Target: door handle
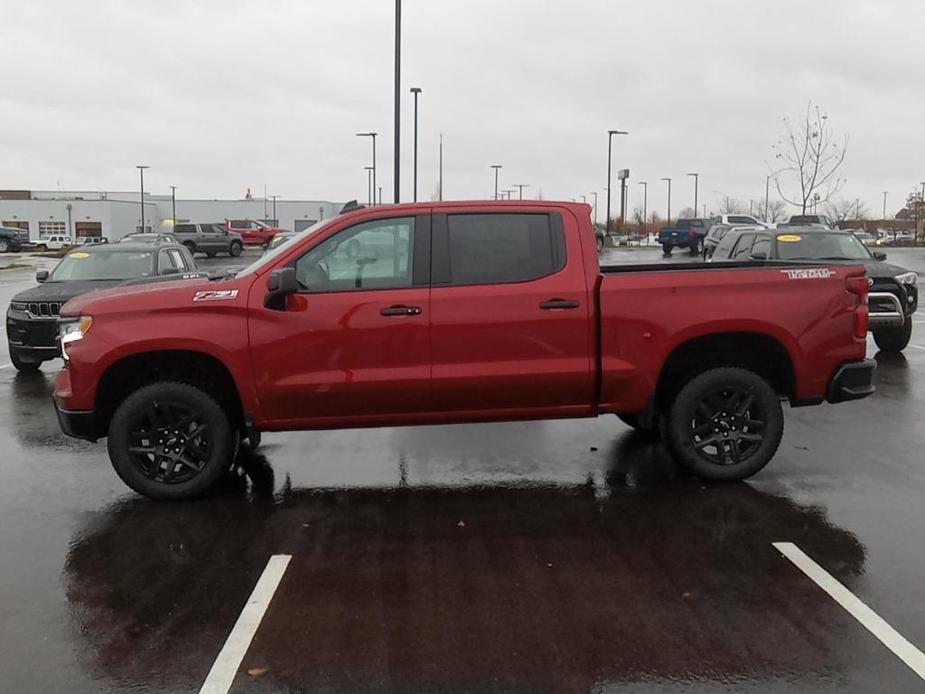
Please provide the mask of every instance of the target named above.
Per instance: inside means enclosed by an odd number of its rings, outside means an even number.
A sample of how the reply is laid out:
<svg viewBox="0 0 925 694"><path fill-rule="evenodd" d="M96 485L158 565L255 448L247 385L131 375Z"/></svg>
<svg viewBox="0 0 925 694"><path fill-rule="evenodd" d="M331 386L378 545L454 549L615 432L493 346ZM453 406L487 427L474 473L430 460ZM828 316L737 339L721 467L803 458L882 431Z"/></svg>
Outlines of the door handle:
<svg viewBox="0 0 925 694"><path fill-rule="evenodd" d="M421 308L416 306L396 305L380 309L380 314L384 316L407 316L418 315L422 312Z"/></svg>
<svg viewBox="0 0 925 694"><path fill-rule="evenodd" d="M549 310L560 309L571 309L578 308L580 304L575 300L570 300L555 298L557 299L551 299L540 303L539 305L541 309Z"/></svg>

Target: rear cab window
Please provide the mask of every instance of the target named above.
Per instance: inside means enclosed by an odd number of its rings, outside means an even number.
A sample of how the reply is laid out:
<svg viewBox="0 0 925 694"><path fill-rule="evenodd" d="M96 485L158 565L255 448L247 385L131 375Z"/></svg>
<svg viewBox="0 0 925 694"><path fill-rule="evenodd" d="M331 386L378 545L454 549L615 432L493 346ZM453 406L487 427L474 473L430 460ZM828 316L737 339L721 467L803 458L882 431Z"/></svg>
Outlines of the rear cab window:
<svg viewBox="0 0 925 694"><path fill-rule="evenodd" d="M558 214L540 213L466 213L439 215L434 219L434 284L457 285L499 284L529 281L553 274L563 269L566 263L565 242L561 219Z"/></svg>

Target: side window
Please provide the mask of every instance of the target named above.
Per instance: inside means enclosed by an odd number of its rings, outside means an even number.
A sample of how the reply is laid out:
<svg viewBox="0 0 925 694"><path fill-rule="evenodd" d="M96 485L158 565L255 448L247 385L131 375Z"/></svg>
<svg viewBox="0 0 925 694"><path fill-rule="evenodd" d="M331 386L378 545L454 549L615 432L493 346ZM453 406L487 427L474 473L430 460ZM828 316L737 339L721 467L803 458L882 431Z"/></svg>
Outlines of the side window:
<svg viewBox="0 0 925 694"><path fill-rule="evenodd" d="M196 229L194 224L176 224L173 230L177 233L195 233Z"/></svg>
<svg viewBox="0 0 925 694"><path fill-rule="evenodd" d="M729 255L736 240L736 235L725 232L721 242L719 243L712 256L714 260L721 260L728 259Z"/></svg>
<svg viewBox="0 0 925 694"><path fill-rule="evenodd" d="M752 222L748 217L740 216L730 216L729 219L730 222L736 224L747 224Z"/></svg>
<svg viewBox="0 0 925 694"><path fill-rule="evenodd" d="M754 243L751 248L749 258L756 260L769 258L770 248L770 237L766 235L758 235L756 238Z"/></svg>
<svg viewBox="0 0 925 694"><path fill-rule="evenodd" d="M375 220L344 229L309 251L296 261L296 273L301 289L311 292L323 292L412 287L412 278L414 239L414 217Z"/></svg>
<svg viewBox="0 0 925 694"><path fill-rule="evenodd" d="M185 259L181 253L178 249L168 249L168 254L172 260L174 266L183 271L190 269Z"/></svg>
<svg viewBox="0 0 925 694"><path fill-rule="evenodd" d="M166 249L159 252L158 270L158 274L163 274L166 269L177 269L178 267L174 259Z"/></svg>
<svg viewBox="0 0 925 694"><path fill-rule="evenodd" d="M449 271L450 284L460 285L527 281L549 275L565 266L565 243L561 228L551 225L549 214L503 214L451 214L447 216Z"/></svg>
<svg viewBox="0 0 925 694"><path fill-rule="evenodd" d="M747 260L750 258L750 253L755 234L742 234L739 238L732 255L732 260L736 261Z"/></svg>

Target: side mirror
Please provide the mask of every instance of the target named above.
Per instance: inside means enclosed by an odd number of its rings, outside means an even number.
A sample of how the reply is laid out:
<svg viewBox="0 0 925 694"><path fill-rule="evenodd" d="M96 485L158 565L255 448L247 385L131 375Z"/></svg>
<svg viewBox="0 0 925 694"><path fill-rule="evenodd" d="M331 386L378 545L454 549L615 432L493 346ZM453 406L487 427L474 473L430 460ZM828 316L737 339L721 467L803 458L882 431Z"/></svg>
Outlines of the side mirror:
<svg viewBox="0 0 925 694"><path fill-rule="evenodd" d="M49 275L49 270L40 270L36 272L35 278L38 283L42 283L46 281Z"/></svg>
<svg viewBox="0 0 925 694"><path fill-rule="evenodd" d="M166 267L161 270L159 274L163 275L179 274L179 269L174 267Z"/></svg>
<svg viewBox="0 0 925 694"><path fill-rule="evenodd" d="M285 267L271 271L270 275L267 282L267 292L264 302L265 307L275 310L284 310L286 306L286 297L297 292L299 288L295 267Z"/></svg>
<svg viewBox="0 0 925 694"><path fill-rule="evenodd" d="M880 251L874 251L873 256L876 260L881 261L882 261L886 260L887 256L888 255L884 252Z"/></svg>

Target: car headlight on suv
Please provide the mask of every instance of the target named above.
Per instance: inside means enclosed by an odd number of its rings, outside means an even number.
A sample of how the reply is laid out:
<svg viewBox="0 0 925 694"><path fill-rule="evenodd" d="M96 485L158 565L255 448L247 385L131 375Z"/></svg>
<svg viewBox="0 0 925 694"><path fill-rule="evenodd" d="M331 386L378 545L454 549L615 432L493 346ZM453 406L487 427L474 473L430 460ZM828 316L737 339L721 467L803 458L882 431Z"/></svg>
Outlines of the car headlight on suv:
<svg viewBox="0 0 925 694"><path fill-rule="evenodd" d="M902 285L917 285L917 273L910 271L894 276L895 281Z"/></svg>
<svg viewBox="0 0 925 694"><path fill-rule="evenodd" d="M59 323L59 338L61 343L62 355L66 362L68 359L67 349L69 345L82 339L89 331L92 325L93 319L89 316L80 316L82 317L70 319L62 319Z"/></svg>

